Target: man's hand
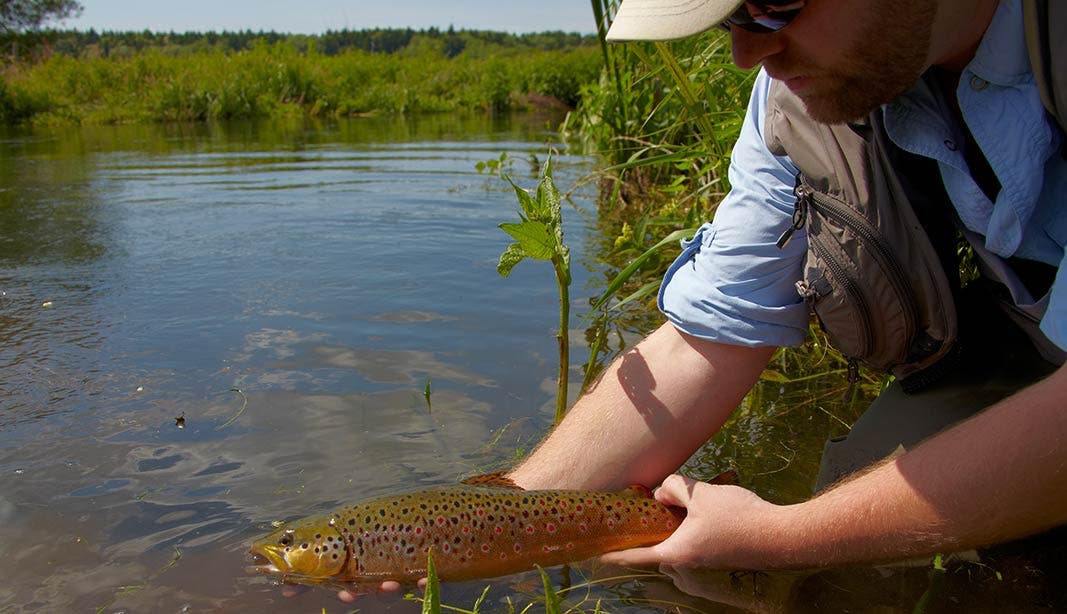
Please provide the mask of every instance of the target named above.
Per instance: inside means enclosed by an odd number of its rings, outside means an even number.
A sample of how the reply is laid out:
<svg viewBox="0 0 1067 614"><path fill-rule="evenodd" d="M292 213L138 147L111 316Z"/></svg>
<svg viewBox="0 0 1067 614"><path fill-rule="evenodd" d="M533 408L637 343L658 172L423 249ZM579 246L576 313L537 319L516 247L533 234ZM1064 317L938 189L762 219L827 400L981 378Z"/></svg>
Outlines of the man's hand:
<svg viewBox="0 0 1067 614"><path fill-rule="evenodd" d="M760 569L762 562L755 557L758 543L766 546L766 541L776 523L780 507L762 499L752 492L741 487L708 484L679 475L670 475L655 493L655 498L666 505L685 508L688 514L679 528L666 540L656 545L605 554L601 558L604 562L627 566L644 566L658 564L736 569Z"/></svg>

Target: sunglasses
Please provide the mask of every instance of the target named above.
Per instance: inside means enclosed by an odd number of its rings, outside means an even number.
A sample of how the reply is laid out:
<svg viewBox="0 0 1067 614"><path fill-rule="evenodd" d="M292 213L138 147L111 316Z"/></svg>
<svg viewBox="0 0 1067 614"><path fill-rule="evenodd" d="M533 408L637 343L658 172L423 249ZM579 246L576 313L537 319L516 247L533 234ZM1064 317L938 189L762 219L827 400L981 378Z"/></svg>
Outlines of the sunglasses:
<svg viewBox="0 0 1067 614"><path fill-rule="evenodd" d="M765 2L751 1L745 2L730 16L720 26L728 31L735 26L751 32L760 33L766 33L777 32L790 24L806 5L806 0L796 0L784 2Z"/></svg>

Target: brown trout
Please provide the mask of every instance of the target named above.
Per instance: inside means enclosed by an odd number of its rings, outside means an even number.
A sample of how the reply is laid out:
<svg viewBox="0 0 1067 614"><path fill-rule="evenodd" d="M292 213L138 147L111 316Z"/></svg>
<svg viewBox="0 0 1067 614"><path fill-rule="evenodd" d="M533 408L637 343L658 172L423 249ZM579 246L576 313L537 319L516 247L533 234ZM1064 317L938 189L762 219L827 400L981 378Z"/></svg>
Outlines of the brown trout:
<svg viewBox="0 0 1067 614"><path fill-rule="evenodd" d="M378 498L342 507L336 511L295 521L255 542L251 548L255 564L250 570L316 580L349 581L413 581L426 576L427 555L432 552L438 576L444 580L459 580L499 576L586 559L610 551L652 545L665 539L678 527L684 512L657 502L647 488L636 486L617 492L552 490L524 491L496 473L451 485Z"/></svg>

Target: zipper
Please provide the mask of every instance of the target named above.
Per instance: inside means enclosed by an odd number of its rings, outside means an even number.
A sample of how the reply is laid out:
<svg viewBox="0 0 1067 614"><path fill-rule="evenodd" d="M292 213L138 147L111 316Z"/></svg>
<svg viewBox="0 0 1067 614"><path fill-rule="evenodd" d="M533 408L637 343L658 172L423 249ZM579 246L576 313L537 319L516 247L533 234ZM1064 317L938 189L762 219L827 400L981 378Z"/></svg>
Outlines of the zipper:
<svg viewBox="0 0 1067 614"><path fill-rule="evenodd" d="M792 224L780 236L776 242L778 249L783 249L789 242L796 231L803 227L806 221L807 213L807 203L806 190L801 184L799 174L793 191L795 196L794 209L792 216Z"/></svg>
<svg viewBox="0 0 1067 614"><path fill-rule="evenodd" d="M853 210L824 195L814 192L803 186L796 186L795 191L807 197L809 201L808 205L829 218L837 220L839 224L855 232L871 248L876 260L886 273L894 292L902 304L906 326L906 332L909 338L915 333L918 317L918 308L916 299L898 263L883 239L872 227L868 220Z"/></svg>
<svg viewBox="0 0 1067 614"><path fill-rule="evenodd" d="M860 291L854 279L850 276L848 271L837 261L827 247L818 241L811 241L810 244L816 254L826 265L830 272L841 285L845 291L849 301L854 307L859 316L861 332L861 348L856 353L862 356L869 352L873 343L873 329L870 319L871 315L864 297Z"/></svg>

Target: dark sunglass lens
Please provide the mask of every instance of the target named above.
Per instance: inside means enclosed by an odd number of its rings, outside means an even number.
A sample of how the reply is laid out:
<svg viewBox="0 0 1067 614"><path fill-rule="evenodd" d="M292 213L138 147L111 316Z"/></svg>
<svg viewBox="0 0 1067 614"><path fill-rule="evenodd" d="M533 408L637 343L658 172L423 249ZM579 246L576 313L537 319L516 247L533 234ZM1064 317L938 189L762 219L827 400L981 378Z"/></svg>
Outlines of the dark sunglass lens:
<svg viewBox="0 0 1067 614"><path fill-rule="evenodd" d="M723 23L727 26L736 26L749 31L759 33L777 32L788 25L797 17L804 5L803 1L780 5L745 2Z"/></svg>

